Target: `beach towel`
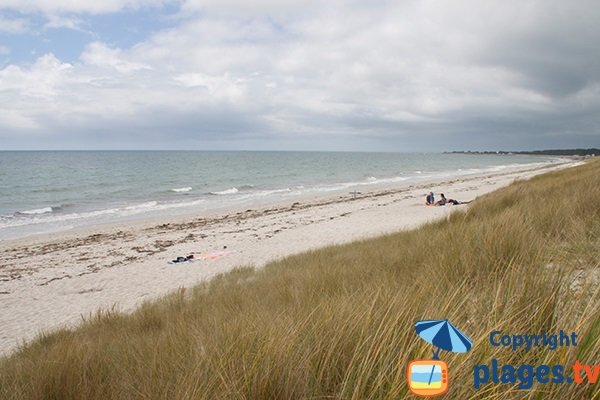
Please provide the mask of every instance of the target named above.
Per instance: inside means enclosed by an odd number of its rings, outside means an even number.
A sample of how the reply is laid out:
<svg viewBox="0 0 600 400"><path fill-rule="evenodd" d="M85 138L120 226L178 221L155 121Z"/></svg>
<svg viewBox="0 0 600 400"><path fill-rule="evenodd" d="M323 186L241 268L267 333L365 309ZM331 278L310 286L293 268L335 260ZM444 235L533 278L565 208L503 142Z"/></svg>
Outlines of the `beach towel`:
<svg viewBox="0 0 600 400"><path fill-rule="evenodd" d="M214 250L216 251L212 251L201 253L195 257L206 260L212 260L217 259L229 253L226 251L218 250Z"/></svg>

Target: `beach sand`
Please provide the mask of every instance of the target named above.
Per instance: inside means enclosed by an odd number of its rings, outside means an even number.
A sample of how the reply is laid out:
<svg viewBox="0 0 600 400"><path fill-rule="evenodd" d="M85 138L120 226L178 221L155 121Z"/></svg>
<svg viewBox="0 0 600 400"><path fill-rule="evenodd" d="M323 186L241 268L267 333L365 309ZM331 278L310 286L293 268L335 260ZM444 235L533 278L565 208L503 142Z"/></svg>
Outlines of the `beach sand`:
<svg viewBox="0 0 600 400"><path fill-rule="evenodd" d="M516 179L527 179L537 174L577 164L573 162L568 164L508 168L502 171L399 186L360 194L298 200L289 203L229 212L218 215L191 216L99 227L9 241L0 243L0 353L8 354L24 341L32 339L41 331L77 324L85 316L100 309L115 308L122 311L130 311L143 302L165 294L181 287L188 287L238 266L262 266L271 261L293 254L328 245L343 243L416 227L424 223L447 216L453 210L464 209L467 205L439 207L424 206L425 195L431 190L462 201L468 201L507 185ZM219 258L172 265L166 262L179 256L204 253L210 251L224 251Z"/></svg>

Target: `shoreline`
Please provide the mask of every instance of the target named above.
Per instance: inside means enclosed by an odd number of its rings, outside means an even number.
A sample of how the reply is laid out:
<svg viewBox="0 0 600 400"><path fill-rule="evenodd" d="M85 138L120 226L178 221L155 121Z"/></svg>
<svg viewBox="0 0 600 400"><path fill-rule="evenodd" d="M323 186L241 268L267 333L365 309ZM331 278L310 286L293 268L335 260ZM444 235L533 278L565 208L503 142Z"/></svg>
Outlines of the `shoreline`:
<svg viewBox="0 0 600 400"><path fill-rule="evenodd" d="M142 222L168 220L176 218L189 218L197 215L212 216L245 208L257 208L294 201L305 201L347 194L354 191L373 192L413 184L413 185L460 177L467 177L503 171L516 168L526 168L572 161L571 157L530 157L529 162L525 164L512 160L505 160L507 164L496 165L492 164L485 167L454 169L425 172L419 170L406 176L395 173L390 176L383 175L378 178L371 176L363 180L343 181L304 186L274 186L269 189L259 186L249 185L241 185L239 189L231 184L232 188L218 192L203 192L197 188L195 193L173 194L174 189L156 191L134 199L113 199L117 202L92 201L86 208L79 205L77 200L50 200L21 207L14 207L0 216L0 248L4 242L26 238L48 236L72 231L75 235L83 230L96 230L104 226L109 228L121 224L127 226ZM169 193L168 198L163 197L165 192ZM19 200L13 199L14 204L18 204ZM185 188L192 190L192 186Z"/></svg>
<svg viewBox="0 0 600 400"><path fill-rule="evenodd" d="M3 329L0 333L0 354L9 354L21 340L31 340L39 331L75 325L83 316L115 306L119 311L131 311L145 301L164 295L180 287L188 287L240 266L260 267L279 258L329 245L344 243L415 227L446 216L453 211L467 206L427 207L423 205L425 191L447 192L449 198L467 201L507 185L516 179L527 179L537 174L578 165L575 160L569 163L517 167L494 173L486 173L414 183L400 183L386 189L367 191L354 197L350 195L321 196L313 199L285 201L245 210L234 210L207 215L163 217L138 222L86 228L0 242L0 299L3 303L0 319ZM227 252L220 258L179 265L168 265L167 261L178 256L212 250Z"/></svg>
<svg viewBox="0 0 600 400"><path fill-rule="evenodd" d="M477 179L483 176L495 176L520 171L524 172L541 169L552 168L584 161L575 157L556 157L562 162L547 162L505 166L504 170L483 170L479 172L442 176L416 180L412 179L404 181L361 186L356 186L324 192L311 192L287 198L277 198L251 203L229 204L207 209L191 209L173 214L160 214L152 213L139 215L131 217L124 217L114 221L102 221L87 225L77 226L49 232L31 233L26 235L13 238L0 239L0 252L15 246L50 241L58 235L62 238L76 238L97 233L109 233L116 230L125 230L133 228L142 229L166 223L185 223L192 219L218 219L222 216L250 209L257 212L274 208L283 208L287 205L298 202L309 205L313 204L317 205L323 202L342 202L367 197L374 194L381 195L404 190L408 188L425 188L430 186L460 179L464 180ZM362 194L353 196L351 191L358 191Z"/></svg>

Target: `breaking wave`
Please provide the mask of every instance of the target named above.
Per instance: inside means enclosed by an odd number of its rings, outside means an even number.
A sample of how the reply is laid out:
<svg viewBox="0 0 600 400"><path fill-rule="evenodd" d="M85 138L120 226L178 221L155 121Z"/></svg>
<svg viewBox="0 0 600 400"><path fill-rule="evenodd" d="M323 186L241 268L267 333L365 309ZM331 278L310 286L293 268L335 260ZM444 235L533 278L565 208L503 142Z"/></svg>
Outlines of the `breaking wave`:
<svg viewBox="0 0 600 400"><path fill-rule="evenodd" d="M239 192L239 189L235 187L221 191L209 192L209 194L216 195L228 195L235 194Z"/></svg>
<svg viewBox="0 0 600 400"><path fill-rule="evenodd" d="M182 188L177 188L171 189L172 192L181 193L183 193L191 191L194 188L190 187L184 187Z"/></svg>

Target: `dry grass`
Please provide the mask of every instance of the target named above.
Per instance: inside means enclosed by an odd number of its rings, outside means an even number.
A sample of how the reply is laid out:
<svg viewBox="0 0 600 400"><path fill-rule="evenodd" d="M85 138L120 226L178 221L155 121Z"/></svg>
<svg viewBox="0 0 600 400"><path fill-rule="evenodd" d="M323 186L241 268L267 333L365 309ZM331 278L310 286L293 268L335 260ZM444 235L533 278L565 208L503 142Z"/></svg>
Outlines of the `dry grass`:
<svg viewBox="0 0 600 400"><path fill-rule="evenodd" d="M447 399L599 399L597 385L537 385L527 392L505 385L485 385L477 391L473 388L473 366L496 357L504 364L569 364L576 360L600 364L600 321L598 285L581 284L578 290L570 290L575 270L599 271L600 251L600 162L591 162L579 167L537 177L478 199L467 211L454 213L450 218L415 230L321 250L284 259L260 270L240 269L192 289L179 291L157 302L147 304L131 315L102 311L76 329L46 334L0 362L0 397L6 399L395 399L408 397L405 368L410 359L430 357L431 348L414 333L415 320L448 318L475 341L474 348L468 354L440 354L449 365L452 383ZM582 339L578 347L520 352L489 346L488 335L494 328L513 334L577 330Z"/></svg>

